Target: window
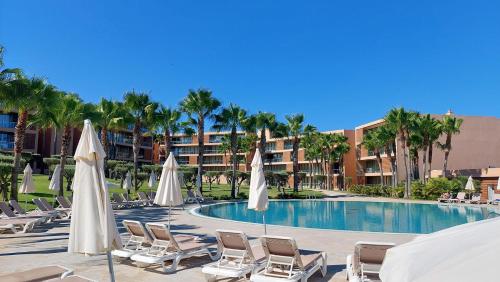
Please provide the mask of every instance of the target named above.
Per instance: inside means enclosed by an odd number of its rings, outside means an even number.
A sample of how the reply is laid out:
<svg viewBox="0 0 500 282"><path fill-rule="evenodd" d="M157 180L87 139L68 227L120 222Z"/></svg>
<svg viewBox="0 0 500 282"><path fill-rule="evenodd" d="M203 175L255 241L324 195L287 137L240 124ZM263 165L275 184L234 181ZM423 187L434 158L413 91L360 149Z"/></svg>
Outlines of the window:
<svg viewBox="0 0 500 282"><path fill-rule="evenodd" d="M283 154L281 153L273 153L269 154L266 154L264 159L266 163L272 162L270 163L278 162L282 162L283 160Z"/></svg>
<svg viewBox="0 0 500 282"><path fill-rule="evenodd" d="M191 144L193 139L192 138L191 136L175 136L177 137L172 137L171 141L173 145L174 144Z"/></svg>
<svg viewBox="0 0 500 282"><path fill-rule="evenodd" d="M17 119L17 115L13 114L0 114L0 127L5 128L15 128Z"/></svg>
<svg viewBox="0 0 500 282"><path fill-rule="evenodd" d="M198 154L198 147L192 146L188 146L190 147L176 147L172 148L172 153L173 151L174 155L185 154Z"/></svg>
<svg viewBox="0 0 500 282"><path fill-rule="evenodd" d="M4 133L0 133L0 149L13 149L14 147L14 138L13 134Z"/></svg>
<svg viewBox="0 0 500 282"><path fill-rule="evenodd" d="M205 151L203 151L207 154L216 154L223 153L219 151L220 147L221 146L214 145L216 146L212 145L208 145L210 146L205 146Z"/></svg>
<svg viewBox="0 0 500 282"><path fill-rule="evenodd" d="M209 138L209 143L221 143L223 138L226 135L222 134L213 134L215 135L210 135Z"/></svg>
<svg viewBox="0 0 500 282"><path fill-rule="evenodd" d="M366 161L365 166L365 172L368 173L376 173L380 171L379 168L377 161L373 160L368 160L370 161Z"/></svg>
<svg viewBox="0 0 500 282"><path fill-rule="evenodd" d="M293 149L293 140L285 140L284 145L284 149L286 150Z"/></svg>
<svg viewBox="0 0 500 282"><path fill-rule="evenodd" d="M203 161L204 164L221 164L223 163L223 159L222 156L204 156Z"/></svg>
<svg viewBox="0 0 500 282"><path fill-rule="evenodd" d="M274 142L268 142L265 147L266 151L272 151L276 150L276 143Z"/></svg>

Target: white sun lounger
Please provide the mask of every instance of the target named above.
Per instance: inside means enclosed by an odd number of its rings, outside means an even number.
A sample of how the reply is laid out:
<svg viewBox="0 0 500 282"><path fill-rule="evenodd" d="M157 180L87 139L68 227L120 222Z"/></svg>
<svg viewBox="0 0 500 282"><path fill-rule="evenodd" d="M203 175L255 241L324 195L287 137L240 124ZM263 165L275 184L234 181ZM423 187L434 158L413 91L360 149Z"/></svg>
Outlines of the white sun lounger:
<svg viewBox="0 0 500 282"><path fill-rule="evenodd" d="M22 208L16 200L10 200L9 202L12 207L13 207L15 213L16 211L18 215L19 216L38 217L46 217L48 222L50 222L56 218L57 216L53 213L41 211L35 211L28 213Z"/></svg>
<svg viewBox="0 0 500 282"><path fill-rule="evenodd" d="M123 248L119 250L113 250L112 255L116 257L123 258L127 259L136 254L144 253L148 251L149 247L153 240L152 239L148 232L139 221L125 220L124 219L123 224L130 236L128 240L125 244Z"/></svg>
<svg viewBox="0 0 500 282"><path fill-rule="evenodd" d="M204 243L196 240L196 237L179 235L173 236L170 232L165 224L151 223L146 223L146 227L150 234L154 240L150 248L146 253L133 255L131 259L141 264L161 264L165 273L170 273L176 271L178 264L182 259L189 258L194 256L209 255L212 260L216 260L217 256L212 255L209 249L210 244ZM170 267L166 267L165 262L172 261L172 265Z"/></svg>
<svg viewBox="0 0 500 282"><path fill-rule="evenodd" d="M262 236L261 240L264 251L266 255L267 261L265 268L257 274L252 274L249 281L262 282L277 282L300 281L304 282L317 271L320 270L323 277L326 275L327 265L327 254L324 252L304 250L299 250L294 239L289 237L273 236Z"/></svg>
<svg viewBox="0 0 500 282"><path fill-rule="evenodd" d="M351 282L375 281L379 280L379 271L384 259L387 250L395 246L395 243L377 242L368 242L360 241L355 244L353 256L348 254L346 263L347 275L347 279Z"/></svg>
<svg viewBox="0 0 500 282"><path fill-rule="evenodd" d="M217 262L211 263L203 267L202 271L205 275L207 281L215 281L216 277L241 278L246 278L246 275L257 272L264 267L266 261L264 252L261 245L251 247L247 237L243 232L230 230L216 230L216 235L218 243L218 249L221 254L221 258Z"/></svg>
<svg viewBox="0 0 500 282"><path fill-rule="evenodd" d="M28 270L15 272L8 274L0 276L0 281L5 282L13 282L36 281L45 281L55 279L63 279L74 273L72 270L62 266L58 265L50 265L52 266L47 266L35 268Z"/></svg>

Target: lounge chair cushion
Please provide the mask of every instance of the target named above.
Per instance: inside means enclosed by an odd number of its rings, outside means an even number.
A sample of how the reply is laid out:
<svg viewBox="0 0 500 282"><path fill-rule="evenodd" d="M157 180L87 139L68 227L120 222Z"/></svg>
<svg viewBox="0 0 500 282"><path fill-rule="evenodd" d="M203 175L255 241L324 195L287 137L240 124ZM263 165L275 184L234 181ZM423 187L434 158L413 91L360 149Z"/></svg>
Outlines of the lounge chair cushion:
<svg viewBox="0 0 500 282"><path fill-rule="evenodd" d="M136 254L131 256L131 259L138 262L149 264L160 264L164 262L164 261L176 259L177 253L167 253L166 255L162 256L151 256L144 253L141 254Z"/></svg>
<svg viewBox="0 0 500 282"><path fill-rule="evenodd" d="M38 281L43 281L51 279L60 278L64 275L64 276L72 274L72 271L66 268L59 266L49 266L41 267L19 272L17 272L1 276L0 277L0 281L5 282L18 282L29 281L33 282Z"/></svg>
<svg viewBox="0 0 500 282"><path fill-rule="evenodd" d="M135 250L121 249L119 250L114 250L110 253L114 256L120 257L123 258L129 258L137 254L142 254L148 251L146 250Z"/></svg>
<svg viewBox="0 0 500 282"><path fill-rule="evenodd" d="M305 250L299 249L301 259L304 267L306 270L310 267L314 266L316 261L322 257L322 252L317 251Z"/></svg>

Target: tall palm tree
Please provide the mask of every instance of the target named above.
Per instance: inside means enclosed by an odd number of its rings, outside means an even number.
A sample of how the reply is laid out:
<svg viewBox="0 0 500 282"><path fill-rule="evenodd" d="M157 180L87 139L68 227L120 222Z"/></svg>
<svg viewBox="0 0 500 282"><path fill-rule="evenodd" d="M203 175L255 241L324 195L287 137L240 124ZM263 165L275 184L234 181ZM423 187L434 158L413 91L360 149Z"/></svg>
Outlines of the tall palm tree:
<svg viewBox="0 0 500 282"><path fill-rule="evenodd" d="M231 104L227 107L222 109L220 113L215 116L215 120L213 128L218 131L226 130L230 130L231 149L232 157L232 164L231 187L231 198L235 199L236 195L236 176L239 164L238 159L238 136L237 132L242 126L245 122L247 118L247 114L245 110L234 104Z"/></svg>
<svg viewBox="0 0 500 282"><path fill-rule="evenodd" d="M395 142L396 138L396 131L392 128L386 124L378 127L378 138L383 140L385 153L391 164L391 183L394 188L398 184L397 177L397 173L398 165L397 167L396 146Z"/></svg>
<svg viewBox="0 0 500 282"><path fill-rule="evenodd" d="M163 106L161 104L154 114L155 115L154 119L155 127L159 128L162 132L165 149L165 155L167 158L172 148L172 142L171 140L172 136L181 131L182 131L186 134L190 135L194 133L191 128L186 123L181 121L182 113L180 110Z"/></svg>
<svg viewBox="0 0 500 282"><path fill-rule="evenodd" d="M294 115L289 115L285 116L288 135L293 138L292 145L292 150L293 172L293 188L294 192L298 192L299 184L299 169L298 154L300 143L300 135L302 135L304 126L304 114L296 114Z"/></svg>
<svg viewBox="0 0 500 282"><path fill-rule="evenodd" d="M257 131L257 115L248 115L246 119L242 123L242 128L245 132L245 138L242 142L249 146L247 151L246 149L246 160L245 164L246 168L246 172L251 170L251 163L255 154L257 147L257 142L258 138Z"/></svg>
<svg viewBox="0 0 500 282"><path fill-rule="evenodd" d="M229 136L225 135L224 135L221 140L221 144L218 147L218 153L222 153L224 156L225 165L224 169L227 170L228 166L227 157L228 152L230 152L231 148L231 140Z"/></svg>
<svg viewBox="0 0 500 282"><path fill-rule="evenodd" d="M375 129L375 130L368 131L368 132L363 138L362 145L368 150L373 152L376 158L378 164L380 177L380 181L381 185L385 185L384 177L383 172L383 167L382 162L381 151L385 146L385 140L384 140L380 137L379 130Z"/></svg>
<svg viewBox="0 0 500 282"><path fill-rule="evenodd" d="M316 127L311 125L306 125L304 128L304 134L300 144L304 150L304 157L308 162L309 184L309 188L312 188L313 168L313 162L316 156L315 153L317 152L315 149L317 142L318 131Z"/></svg>
<svg viewBox="0 0 500 282"><path fill-rule="evenodd" d="M211 91L206 89L200 89L198 90L190 90L187 96L180 104L181 110L185 112L188 115L190 124L197 127L198 149L198 165L197 178L201 181L197 181L200 193L203 193L202 182L203 165L204 147L204 127L206 119L212 119L216 110L220 107L221 104L219 100L213 97Z"/></svg>
<svg viewBox="0 0 500 282"><path fill-rule="evenodd" d="M335 145L333 149L333 152L334 160L338 163L339 167L339 183L338 183L340 188L345 189L345 187L344 156L350 151L350 145L348 142L348 137L344 135L340 134L334 134L335 138Z"/></svg>
<svg viewBox="0 0 500 282"><path fill-rule="evenodd" d="M119 102L115 102L104 98L101 98L100 102L95 106L95 113L94 124L99 128L101 132L100 136L101 142L105 151L107 155L104 164L107 168L107 161L109 158L109 145L110 141L108 138L108 133L116 129L123 127L124 120L126 116L126 113L123 104Z"/></svg>
<svg viewBox="0 0 500 282"><path fill-rule="evenodd" d="M393 129L396 133L403 152L403 161L405 169L405 184L404 197L407 198L411 195L411 187L410 174L411 176L409 161L408 141L409 135L410 117L410 113L401 107L399 108L394 108L386 115L385 120L386 124Z"/></svg>
<svg viewBox="0 0 500 282"><path fill-rule="evenodd" d="M463 119L457 118L451 115L451 113L444 116L442 120L441 125L442 133L446 135L445 143L440 143L440 148L445 152L444 158L443 171L446 175L449 155L452 149L452 136L460 133L460 128L463 122Z"/></svg>
<svg viewBox="0 0 500 282"><path fill-rule="evenodd" d="M15 128L14 137L14 165L11 184L11 198L17 200L18 175L20 168L20 162L21 156L24 146L24 140L26 129L30 122L30 116L46 109L52 109L57 100L57 95L55 87L46 83L43 79L35 77L31 78L27 78L20 75L9 76L2 82L2 86L0 90L0 107L8 111L17 111L18 115L17 123Z"/></svg>
<svg viewBox="0 0 500 282"><path fill-rule="evenodd" d="M34 123L42 127L50 127L57 128L62 133L61 138L60 158L59 163L62 172L64 170L68 154L69 145L72 139L72 132L74 127L82 127L84 119L92 117L95 109L92 104L85 104L78 95L71 93L66 93L62 91L58 91L58 104L50 111L44 111L34 116ZM64 188L63 184L64 174L61 172L59 181L60 185L59 190L59 195L64 196Z"/></svg>
<svg viewBox="0 0 500 282"><path fill-rule="evenodd" d="M151 100L148 94L144 93L138 93L133 90L124 94L124 105L128 113L127 120L130 120L133 124L133 147L134 169L134 189L137 190L139 185L138 171L139 163L138 159L141 143L142 145L142 134L143 128L147 128L151 125L153 116L152 114L159 105Z"/></svg>
<svg viewBox="0 0 500 282"><path fill-rule="evenodd" d="M255 115L255 123L256 129L260 131L260 138L258 148L264 161L265 157L266 147L266 130L267 130L272 134L275 130L278 125L275 114L266 112L259 112L259 113Z"/></svg>
<svg viewBox="0 0 500 282"><path fill-rule="evenodd" d="M417 136L422 140L421 149L424 153L423 158L423 174L421 180L425 183L430 175L430 169L428 177L426 177L428 164L432 163L432 148L435 142L440 135L440 122L429 114L422 116L416 121L417 125L413 134Z"/></svg>
<svg viewBox="0 0 500 282"><path fill-rule="evenodd" d="M442 125L441 121L437 120L435 120L429 132L428 149L428 153L427 164L428 162L427 175L428 179L432 178L431 177L432 166L433 154L433 149L435 145L438 145L438 140L440 137L442 133Z"/></svg>

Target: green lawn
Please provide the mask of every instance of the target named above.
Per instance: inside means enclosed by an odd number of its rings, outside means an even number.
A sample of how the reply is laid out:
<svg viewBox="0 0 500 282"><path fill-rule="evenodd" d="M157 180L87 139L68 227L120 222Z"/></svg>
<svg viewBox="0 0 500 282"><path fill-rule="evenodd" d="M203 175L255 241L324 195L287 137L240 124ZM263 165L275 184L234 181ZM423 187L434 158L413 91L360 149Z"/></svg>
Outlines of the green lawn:
<svg viewBox="0 0 500 282"><path fill-rule="evenodd" d="M32 203L32 199L42 197L47 198L50 203L54 200L54 192L48 189L48 187L50 182L47 175L41 175L37 174L33 175L36 192L31 194L19 194L19 201L22 207L25 207L25 202L27 201L29 211L35 209L35 205ZM216 184L212 185L211 191L208 184L204 184L203 188L204 190L204 195L208 197L213 197L217 199L229 199L231 189L229 185L223 184L218 185ZM295 198L304 198L308 196L314 196L318 198L322 197L322 193L317 191L305 190L294 195ZM270 198L278 198L279 194L278 190L274 186L268 190ZM241 185L240 192L244 194L246 199L248 196L249 186ZM119 188L112 188L108 190L111 193L115 192L122 193L125 191ZM140 191L149 192L146 181L140 188ZM136 199L136 194L132 189L129 193ZM292 193L291 189L286 189L287 196ZM117 180L108 179L108 181L119 184ZM64 190L65 195L69 195L73 192ZM184 197L186 194L186 188L183 188L182 190Z"/></svg>

